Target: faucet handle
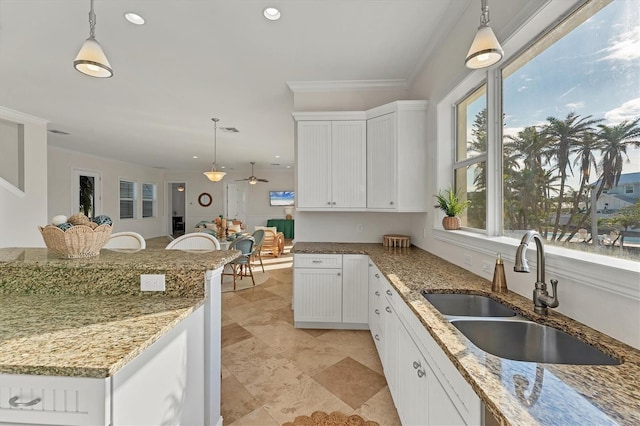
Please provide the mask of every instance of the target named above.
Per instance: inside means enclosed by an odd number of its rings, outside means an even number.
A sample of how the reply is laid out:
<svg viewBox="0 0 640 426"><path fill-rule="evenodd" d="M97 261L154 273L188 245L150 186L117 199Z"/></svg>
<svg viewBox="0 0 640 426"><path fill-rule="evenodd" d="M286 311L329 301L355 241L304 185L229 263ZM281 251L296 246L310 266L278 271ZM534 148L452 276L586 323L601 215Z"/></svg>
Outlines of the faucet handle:
<svg viewBox="0 0 640 426"><path fill-rule="evenodd" d="M558 296L557 291L558 280L554 279L550 279L550 283L552 287L553 293L552 299L549 301L551 302L546 305L549 307L554 308L558 306L559 304Z"/></svg>

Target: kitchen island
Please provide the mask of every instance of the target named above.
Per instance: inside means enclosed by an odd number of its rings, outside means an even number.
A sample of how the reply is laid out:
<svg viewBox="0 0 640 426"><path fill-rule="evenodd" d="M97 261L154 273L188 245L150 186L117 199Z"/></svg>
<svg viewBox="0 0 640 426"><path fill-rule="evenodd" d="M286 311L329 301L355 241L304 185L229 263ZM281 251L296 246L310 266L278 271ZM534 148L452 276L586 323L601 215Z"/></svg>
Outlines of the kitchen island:
<svg viewBox="0 0 640 426"><path fill-rule="evenodd" d="M297 242L293 248L294 255L366 254L402 299L402 308L411 314L410 321L404 324L418 324L419 332L427 332L456 370L471 387L489 413L499 424L525 425L640 424L640 351L554 311L545 316L534 313L532 301L511 291L506 294L491 294L491 282L418 248L390 248L377 244ZM420 290L436 293L461 293L485 295L501 302L527 319L566 331L620 361L621 365L564 365L517 361L498 357L477 348L463 335L421 295ZM485 422L490 425L492 419L486 417Z"/></svg>
<svg viewBox="0 0 640 426"><path fill-rule="evenodd" d="M176 250L117 251L102 249L100 256L83 259L62 259L46 249L0 248L0 422L64 424L148 424L162 422L177 424L216 424L221 422L219 402L220 352L220 275L224 265L238 256L240 251L187 252ZM140 274L160 274L165 276L165 291L141 292Z"/></svg>

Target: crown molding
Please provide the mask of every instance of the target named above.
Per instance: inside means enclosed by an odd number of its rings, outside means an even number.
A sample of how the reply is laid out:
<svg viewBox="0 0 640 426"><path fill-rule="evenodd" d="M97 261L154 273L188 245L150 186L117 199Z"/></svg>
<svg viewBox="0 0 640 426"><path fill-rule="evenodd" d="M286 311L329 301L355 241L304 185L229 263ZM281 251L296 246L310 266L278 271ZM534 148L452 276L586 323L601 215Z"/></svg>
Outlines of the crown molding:
<svg viewBox="0 0 640 426"><path fill-rule="evenodd" d="M14 122L22 124L29 123L47 125L49 122L49 120L44 119L31 115L15 110L1 106L0 107L0 118Z"/></svg>
<svg viewBox="0 0 640 426"><path fill-rule="evenodd" d="M408 89L410 83L405 79L386 79L382 80L348 80L326 81L289 81L285 83L293 93L312 92L330 92L353 91L379 90L394 89Z"/></svg>

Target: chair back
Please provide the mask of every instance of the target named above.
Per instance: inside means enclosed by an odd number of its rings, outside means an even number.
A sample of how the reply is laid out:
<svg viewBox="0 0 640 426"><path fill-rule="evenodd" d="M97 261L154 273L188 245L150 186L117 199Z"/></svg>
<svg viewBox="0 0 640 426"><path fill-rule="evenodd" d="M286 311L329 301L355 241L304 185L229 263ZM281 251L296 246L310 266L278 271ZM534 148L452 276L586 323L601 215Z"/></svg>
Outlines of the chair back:
<svg viewBox="0 0 640 426"><path fill-rule="evenodd" d="M242 253L242 255L248 255L252 253L253 247L255 242L253 237L245 237L234 240L231 244L229 248L231 250L240 250Z"/></svg>
<svg viewBox="0 0 640 426"><path fill-rule="evenodd" d="M261 248L265 235L265 231L261 229L259 229L253 232L252 236L255 241L255 248L257 249Z"/></svg>
<svg viewBox="0 0 640 426"><path fill-rule="evenodd" d="M110 238L103 248L112 249L146 249L146 243L143 237L139 234L135 232L120 232L111 234Z"/></svg>
<svg viewBox="0 0 640 426"><path fill-rule="evenodd" d="M166 247L166 249L188 250L220 250L220 243L215 237L206 233L198 232L196 233L189 233L181 236L170 242Z"/></svg>

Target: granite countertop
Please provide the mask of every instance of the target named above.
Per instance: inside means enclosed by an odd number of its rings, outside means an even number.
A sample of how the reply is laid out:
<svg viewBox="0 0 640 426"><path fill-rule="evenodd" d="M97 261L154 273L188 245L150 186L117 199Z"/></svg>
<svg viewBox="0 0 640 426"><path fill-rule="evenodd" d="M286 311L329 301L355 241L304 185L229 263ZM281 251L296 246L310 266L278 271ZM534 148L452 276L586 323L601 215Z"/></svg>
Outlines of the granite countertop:
<svg viewBox="0 0 640 426"><path fill-rule="evenodd" d="M64 259L44 248L0 248L0 373L102 378L111 376L202 305L205 299L205 271L217 269L240 255L238 250L211 251L149 250L129 251L101 250L100 256L83 259ZM140 292L140 274L165 274L166 288L165 292Z"/></svg>
<svg viewBox="0 0 640 426"><path fill-rule="evenodd" d="M500 423L517 425L614 424L640 425L640 351L553 310L546 316L534 313L532 300L510 291L506 294L495 294L490 291L491 283L487 280L416 247L404 248L389 248L379 244L337 243L316 243L298 242L293 247L293 253L316 254L367 254L398 292L459 371L480 397L488 409ZM568 365L515 361L498 357L481 350L474 345L454 327L420 294L421 289L436 293L465 293L485 295L502 302L524 317L566 331L623 362L616 366L594 365Z"/></svg>

